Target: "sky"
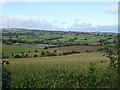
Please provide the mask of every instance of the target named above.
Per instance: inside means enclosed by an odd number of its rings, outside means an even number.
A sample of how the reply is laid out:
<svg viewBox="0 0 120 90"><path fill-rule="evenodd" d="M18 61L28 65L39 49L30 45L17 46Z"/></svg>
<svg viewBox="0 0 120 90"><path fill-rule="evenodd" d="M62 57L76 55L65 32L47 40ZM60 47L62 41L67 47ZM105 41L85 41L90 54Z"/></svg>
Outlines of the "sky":
<svg viewBox="0 0 120 90"><path fill-rule="evenodd" d="M1 9L2 9L0 17L1 16L2 16L1 21L2 19L1 27L8 27L9 24L9 28L24 28L33 29L48 30L52 30L71 31L77 31L100 32L116 32L118 31L117 27L118 23L118 7L117 2L6 2L1 4Z"/></svg>

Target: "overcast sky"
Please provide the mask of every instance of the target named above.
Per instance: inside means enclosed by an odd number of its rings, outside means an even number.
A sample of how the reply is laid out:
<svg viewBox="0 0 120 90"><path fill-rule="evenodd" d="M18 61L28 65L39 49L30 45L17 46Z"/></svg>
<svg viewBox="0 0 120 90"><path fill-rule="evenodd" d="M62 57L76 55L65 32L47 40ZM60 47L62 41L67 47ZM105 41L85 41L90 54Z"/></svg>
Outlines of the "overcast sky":
<svg viewBox="0 0 120 90"><path fill-rule="evenodd" d="M2 3L1 7L2 9L2 14L1 12L2 20L2 27L6 27L9 25L10 28L27 28L52 30L56 30L75 31L86 31L93 32L97 31L102 32L117 32L118 16L117 12L118 8L117 2L9 2L5 3Z"/></svg>

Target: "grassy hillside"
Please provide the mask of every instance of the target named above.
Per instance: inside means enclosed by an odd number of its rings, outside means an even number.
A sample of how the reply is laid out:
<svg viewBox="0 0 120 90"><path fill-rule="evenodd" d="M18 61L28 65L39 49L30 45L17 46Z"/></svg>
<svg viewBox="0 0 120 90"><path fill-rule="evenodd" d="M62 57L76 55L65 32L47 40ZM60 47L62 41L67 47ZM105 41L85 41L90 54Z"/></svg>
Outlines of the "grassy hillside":
<svg viewBox="0 0 120 90"><path fill-rule="evenodd" d="M49 87L53 88L66 87L66 88L73 87L77 88L82 87L95 87L99 86L104 87L107 85L105 84L101 84L108 79L106 77L107 73L109 76L111 73L111 76L113 72L110 71L102 71L102 69L106 67L108 60L106 57L101 57L103 56L99 53L80 53L82 54L77 54L65 56L46 57L35 58L25 59L12 59L6 60L10 62L10 64L6 64L4 65L11 73L11 77L12 81L10 85L11 85L12 88L42 88ZM93 62L94 65L96 61L96 66L98 71L96 74L99 79L98 83L96 83L96 86L95 85L93 86L88 83L91 83L92 83L87 76L86 76L85 80L88 80L88 81L81 82L84 85L80 85L80 80L82 74L85 78L84 74L89 70L90 64L88 64ZM101 60L105 63L100 63L101 61ZM114 79L114 76L111 77ZM100 73L101 71L103 72L101 73ZM113 82L116 80L112 81ZM105 73L106 75L104 75ZM88 84L88 86L86 85ZM98 73L99 71L99 74ZM108 80L109 82L109 79Z"/></svg>
<svg viewBox="0 0 120 90"><path fill-rule="evenodd" d="M37 50L39 54L41 51L45 51L42 49L38 49L32 48L28 48L16 45L2 45L2 52L3 54L9 56L10 58L12 54L21 54L21 52L25 53L29 53L29 51L32 53L36 51L34 50Z"/></svg>
<svg viewBox="0 0 120 90"><path fill-rule="evenodd" d="M13 54L11 53L16 54L18 54L22 52L28 53L29 51L33 52L37 49L29 48L27 48L16 45L8 45L10 46L6 45L3 45L2 48L3 53L8 54ZM37 50L40 51L42 50Z"/></svg>

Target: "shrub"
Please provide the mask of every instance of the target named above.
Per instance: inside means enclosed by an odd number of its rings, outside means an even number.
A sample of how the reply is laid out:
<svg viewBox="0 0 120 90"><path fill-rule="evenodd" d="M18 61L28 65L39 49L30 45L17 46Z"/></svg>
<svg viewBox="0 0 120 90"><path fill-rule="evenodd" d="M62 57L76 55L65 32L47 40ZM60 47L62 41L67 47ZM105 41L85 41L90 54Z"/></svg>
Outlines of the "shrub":
<svg viewBox="0 0 120 90"><path fill-rule="evenodd" d="M103 51L105 49L103 48L98 48L97 51Z"/></svg>
<svg viewBox="0 0 120 90"><path fill-rule="evenodd" d="M8 45L12 45L14 44L10 41L5 41L4 43Z"/></svg>
<svg viewBox="0 0 120 90"><path fill-rule="evenodd" d="M57 50L52 51L55 52L57 52Z"/></svg>
<svg viewBox="0 0 120 90"><path fill-rule="evenodd" d="M9 61L2 61L2 64L6 63L4 64L10 64Z"/></svg>
<svg viewBox="0 0 120 90"><path fill-rule="evenodd" d="M87 50L85 51L89 53L89 50Z"/></svg>
<svg viewBox="0 0 120 90"><path fill-rule="evenodd" d="M36 49L35 52L38 52Z"/></svg>
<svg viewBox="0 0 120 90"><path fill-rule="evenodd" d="M14 57L14 54L12 54L12 57Z"/></svg>
<svg viewBox="0 0 120 90"><path fill-rule="evenodd" d="M22 56L18 54L13 57L15 58L22 58Z"/></svg>
<svg viewBox="0 0 120 90"><path fill-rule="evenodd" d="M41 55L45 55L45 52L43 51L42 50Z"/></svg>
<svg viewBox="0 0 120 90"><path fill-rule="evenodd" d="M48 49L48 47L44 47L44 49Z"/></svg>
<svg viewBox="0 0 120 90"><path fill-rule="evenodd" d="M89 51L92 52L92 50Z"/></svg>
<svg viewBox="0 0 120 90"><path fill-rule="evenodd" d="M48 51L46 51L45 55L48 56L50 56L50 52Z"/></svg>
<svg viewBox="0 0 120 90"><path fill-rule="evenodd" d="M50 56L57 56L57 54L55 53L50 53Z"/></svg>
<svg viewBox="0 0 120 90"><path fill-rule="evenodd" d="M9 58L9 57L3 54L2 57L2 59L5 59Z"/></svg>
<svg viewBox="0 0 120 90"><path fill-rule="evenodd" d="M73 50L71 53L75 53L77 52Z"/></svg>
<svg viewBox="0 0 120 90"><path fill-rule="evenodd" d="M26 54L26 57L28 57L28 54Z"/></svg>
<svg viewBox="0 0 120 90"><path fill-rule="evenodd" d="M36 54L34 54L34 57L38 57L38 55Z"/></svg>

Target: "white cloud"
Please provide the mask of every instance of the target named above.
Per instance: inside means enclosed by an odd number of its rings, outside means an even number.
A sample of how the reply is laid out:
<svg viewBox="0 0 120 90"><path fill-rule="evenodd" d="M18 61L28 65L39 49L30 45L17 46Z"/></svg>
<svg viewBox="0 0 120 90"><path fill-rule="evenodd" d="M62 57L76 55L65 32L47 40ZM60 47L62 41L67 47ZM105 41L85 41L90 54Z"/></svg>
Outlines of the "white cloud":
<svg viewBox="0 0 120 90"><path fill-rule="evenodd" d="M114 5L116 6L111 6L104 9L105 12L113 14L117 14L118 12L118 5Z"/></svg>
<svg viewBox="0 0 120 90"><path fill-rule="evenodd" d="M61 25L63 24L59 25L61 24L57 25L54 25L53 21L52 23L46 21L39 18L32 18L24 16L21 16L17 15L19 16L3 16L1 21L0 19L0 22L2 21L2 23L0 23L0 26L0 27L7 28L9 24L10 29L11 28L23 28L34 29L49 30L59 30L63 31L61 30L70 31L77 31L90 32L94 32L98 31L105 32L117 32L118 30L117 25L107 25L101 26L101 25L94 27L93 27L91 23L87 23L83 22L84 23L78 23L76 22L71 25L66 24L68 23Z"/></svg>
<svg viewBox="0 0 120 90"><path fill-rule="evenodd" d="M44 20L37 18L31 18L23 16L3 16L2 18L2 22L0 26L1 27L8 27L8 24L10 28L27 28L42 29L49 29L51 30L54 29L52 30L59 29L55 26L51 24L53 23L45 22Z"/></svg>
<svg viewBox="0 0 120 90"><path fill-rule="evenodd" d="M67 24L67 22L66 21L62 21L61 24Z"/></svg>
<svg viewBox="0 0 120 90"><path fill-rule="evenodd" d="M85 32L118 32L118 26L116 25L99 25L95 27L91 25L93 24L88 23L84 23L78 24L80 23L74 23L74 24L68 27L67 30L73 31L77 31L82 32L80 31Z"/></svg>
<svg viewBox="0 0 120 90"><path fill-rule="evenodd" d="M83 20L80 19L74 19L74 22L79 22Z"/></svg>
<svg viewBox="0 0 120 90"><path fill-rule="evenodd" d="M58 23L58 20L53 20L52 22L54 23Z"/></svg>

